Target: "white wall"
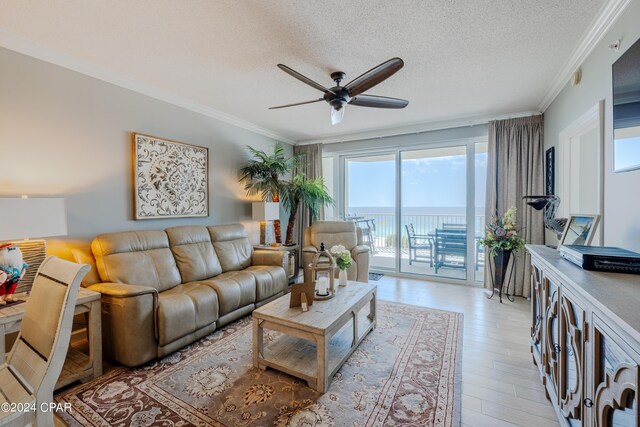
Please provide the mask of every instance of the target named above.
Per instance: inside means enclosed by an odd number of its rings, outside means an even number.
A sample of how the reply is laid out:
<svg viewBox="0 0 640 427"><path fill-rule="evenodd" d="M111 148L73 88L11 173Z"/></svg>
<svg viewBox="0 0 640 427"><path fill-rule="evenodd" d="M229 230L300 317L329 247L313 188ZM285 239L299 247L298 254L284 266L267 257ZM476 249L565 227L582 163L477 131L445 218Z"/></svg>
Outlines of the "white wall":
<svg viewBox="0 0 640 427"><path fill-rule="evenodd" d="M30 57L0 48L0 152L3 160L0 175L0 196L57 196L66 198L68 213L69 233L64 246L52 239L47 239L54 253L65 256L65 246L76 245L85 246L97 233L137 229L157 229L186 224L213 224L241 222L250 227L252 239L257 240L257 225L251 221L251 209L242 187L237 181L237 171L247 160L246 144L261 149L269 149L276 141L205 116ZM206 218L133 221L132 156L131 132L139 132L209 148L210 217Z"/></svg>
<svg viewBox="0 0 640 427"><path fill-rule="evenodd" d="M640 186L640 171L621 173L613 173L612 86L611 66L640 36L640 0L633 0L621 16L582 65L582 82L576 87L567 84L545 112L545 148L558 145L559 133L602 99L605 99L605 181L604 198L605 202L604 221L605 245L619 246L640 252L640 199L638 193ZM619 52L609 49L609 45L618 39L622 40L622 46ZM562 162L556 160L556 168Z"/></svg>
<svg viewBox="0 0 640 427"><path fill-rule="evenodd" d="M488 132L488 127L485 123L481 125L467 126L462 127L409 134L388 137L368 139L356 141L328 144L323 147L323 154L339 154L345 152L363 150L373 150L385 148L401 147L441 142L476 137L486 137Z"/></svg>

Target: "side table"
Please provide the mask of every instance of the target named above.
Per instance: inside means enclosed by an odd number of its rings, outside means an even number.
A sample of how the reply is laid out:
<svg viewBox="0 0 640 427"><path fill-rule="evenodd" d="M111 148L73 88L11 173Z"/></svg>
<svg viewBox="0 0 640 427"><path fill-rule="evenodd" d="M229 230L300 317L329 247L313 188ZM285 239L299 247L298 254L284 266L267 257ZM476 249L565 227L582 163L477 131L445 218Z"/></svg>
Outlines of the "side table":
<svg viewBox="0 0 640 427"><path fill-rule="evenodd" d="M271 250L287 252L289 253L288 264L288 269L287 273L288 279L290 284L294 283L296 278L298 274L297 262L298 258L298 245L290 246L286 246L282 245L278 246L262 245L255 245L253 249L260 250Z"/></svg>
<svg viewBox="0 0 640 427"><path fill-rule="evenodd" d="M102 343L101 320L101 294L84 288L80 288L75 307L75 315L86 314L87 318L87 337L89 344L89 356L70 345L63 368L55 388L57 389L76 381L86 381L102 375ZM19 331L24 313L26 303L22 303L0 310L0 364L5 362L5 335ZM28 301L29 296L21 296L20 299Z"/></svg>

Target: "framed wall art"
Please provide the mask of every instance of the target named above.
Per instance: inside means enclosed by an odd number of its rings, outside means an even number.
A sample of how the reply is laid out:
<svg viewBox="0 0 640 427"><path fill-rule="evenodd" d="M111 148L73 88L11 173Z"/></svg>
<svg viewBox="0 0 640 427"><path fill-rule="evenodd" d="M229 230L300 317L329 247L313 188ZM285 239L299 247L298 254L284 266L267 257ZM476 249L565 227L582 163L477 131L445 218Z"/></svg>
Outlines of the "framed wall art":
<svg viewBox="0 0 640 427"><path fill-rule="evenodd" d="M555 147L551 147L546 151L545 160L545 195L555 195Z"/></svg>
<svg viewBox="0 0 640 427"><path fill-rule="evenodd" d="M163 139L143 134L133 133L134 193L134 216L135 220L152 219L197 217L205 217L209 215L208 187L208 148Z"/></svg>

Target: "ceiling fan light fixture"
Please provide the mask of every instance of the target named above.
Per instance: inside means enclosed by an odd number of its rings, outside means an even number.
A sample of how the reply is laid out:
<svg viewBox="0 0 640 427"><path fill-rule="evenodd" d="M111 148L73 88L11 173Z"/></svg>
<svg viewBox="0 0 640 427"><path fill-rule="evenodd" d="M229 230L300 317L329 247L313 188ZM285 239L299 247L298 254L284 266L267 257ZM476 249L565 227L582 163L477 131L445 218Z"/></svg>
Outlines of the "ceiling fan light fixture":
<svg viewBox="0 0 640 427"><path fill-rule="evenodd" d="M340 123L343 119L346 105L351 104L363 107L397 109L405 108L410 101L401 99L381 96L364 94L364 92L377 85L399 71L404 65L402 59L396 57L382 63L343 86L340 85L347 75L343 72L339 71L330 74L335 83L335 87L327 88L292 69L283 64L278 64L278 68L300 81L324 93L323 97L318 99L273 107L268 108L274 110L284 108L303 105L324 101L331 105L330 117L332 125Z"/></svg>
<svg viewBox="0 0 640 427"><path fill-rule="evenodd" d="M331 116L330 114L331 120L331 124L334 125L338 124L343 120L345 112L345 108L343 108L337 109L332 107L331 110Z"/></svg>

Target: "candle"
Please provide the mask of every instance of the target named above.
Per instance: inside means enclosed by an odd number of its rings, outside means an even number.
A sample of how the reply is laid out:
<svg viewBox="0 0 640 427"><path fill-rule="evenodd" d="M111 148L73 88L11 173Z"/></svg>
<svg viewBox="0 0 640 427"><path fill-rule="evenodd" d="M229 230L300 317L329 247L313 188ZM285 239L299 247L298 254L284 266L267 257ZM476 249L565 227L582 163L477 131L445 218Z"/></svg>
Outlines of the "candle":
<svg viewBox="0 0 640 427"><path fill-rule="evenodd" d="M326 277L319 277L318 280L318 294L321 295L326 295L328 292L328 278Z"/></svg>

